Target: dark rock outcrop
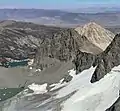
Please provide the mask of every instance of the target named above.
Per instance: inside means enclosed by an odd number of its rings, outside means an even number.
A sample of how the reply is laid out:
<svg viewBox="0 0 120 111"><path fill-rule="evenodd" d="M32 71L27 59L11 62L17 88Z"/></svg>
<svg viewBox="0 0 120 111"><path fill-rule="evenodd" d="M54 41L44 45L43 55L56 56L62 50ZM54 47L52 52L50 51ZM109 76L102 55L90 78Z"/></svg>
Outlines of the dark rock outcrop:
<svg viewBox="0 0 120 111"><path fill-rule="evenodd" d="M61 82L63 83L66 82L70 82L71 81L73 77L70 75L65 75L63 78L65 79Z"/></svg>
<svg viewBox="0 0 120 111"><path fill-rule="evenodd" d="M76 54L76 56L74 60L73 61L74 64L76 68L76 73L82 72L83 70L88 69L92 66L95 60L95 55L87 53L84 52L84 53L80 51L79 50Z"/></svg>
<svg viewBox="0 0 120 111"><path fill-rule="evenodd" d="M119 54L120 50L120 34L117 34L111 43L104 52L97 56L96 57L96 61L95 59L94 65L98 66L97 67L95 71L91 80L91 82L95 82L99 80L104 77L104 75L111 71L112 68L116 66L120 65L120 52Z"/></svg>
<svg viewBox="0 0 120 111"><path fill-rule="evenodd" d="M91 79L91 81L92 83L97 81L104 77L105 75L106 74L111 71L112 68L119 65L120 63L120 52L119 54L120 50L120 34L117 34L111 43L107 48L105 51L98 55L94 55L86 53L78 52L80 53L76 54L76 56L73 62L74 62L74 63L76 67L77 73L89 68L92 66L97 66L95 71Z"/></svg>

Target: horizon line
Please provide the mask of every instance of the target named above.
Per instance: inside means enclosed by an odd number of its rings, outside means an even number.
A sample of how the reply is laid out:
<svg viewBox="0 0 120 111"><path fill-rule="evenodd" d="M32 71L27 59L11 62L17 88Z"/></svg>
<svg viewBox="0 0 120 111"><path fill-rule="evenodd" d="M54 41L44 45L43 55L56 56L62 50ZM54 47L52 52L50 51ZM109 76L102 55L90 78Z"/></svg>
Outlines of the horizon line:
<svg viewBox="0 0 120 111"><path fill-rule="evenodd" d="M95 3L97 4L79 4L81 5L74 7L76 6L72 7L41 7L41 8L37 6L38 7L32 6L34 7L22 6L0 6L0 9L43 9L56 10L63 10L76 9L89 8L119 8L120 6L120 4L99 4Z"/></svg>

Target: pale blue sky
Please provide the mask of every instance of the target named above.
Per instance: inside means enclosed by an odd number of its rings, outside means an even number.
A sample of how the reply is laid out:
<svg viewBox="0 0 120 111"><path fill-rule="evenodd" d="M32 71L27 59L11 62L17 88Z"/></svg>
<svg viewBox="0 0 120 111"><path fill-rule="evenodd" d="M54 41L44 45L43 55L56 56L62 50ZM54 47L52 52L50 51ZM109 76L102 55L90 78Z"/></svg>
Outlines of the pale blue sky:
<svg viewBox="0 0 120 111"><path fill-rule="evenodd" d="M64 9L67 8L65 9L72 8L78 8L86 6L88 6L96 4L105 5L105 4L108 5L118 5L120 4L120 0L0 0L0 8L59 8L57 9L64 8ZM95 5L98 6L100 5Z"/></svg>

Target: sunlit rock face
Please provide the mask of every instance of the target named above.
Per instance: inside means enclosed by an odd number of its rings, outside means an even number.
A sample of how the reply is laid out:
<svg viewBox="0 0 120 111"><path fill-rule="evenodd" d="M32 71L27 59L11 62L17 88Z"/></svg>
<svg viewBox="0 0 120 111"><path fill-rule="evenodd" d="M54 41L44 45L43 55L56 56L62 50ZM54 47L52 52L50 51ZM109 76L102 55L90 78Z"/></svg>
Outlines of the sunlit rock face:
<svg viewBox="0 0 120 111"><path fill-rule="evenodd" d="M115 35L111 32L108 30L107 30L99 25L93 22L89 22L91 23L86 24L82 27L78 27L75 29L80 35L84 36L92 43L96 46L103 50L105 50L109 44L110 44L113 39Z"/></svg>

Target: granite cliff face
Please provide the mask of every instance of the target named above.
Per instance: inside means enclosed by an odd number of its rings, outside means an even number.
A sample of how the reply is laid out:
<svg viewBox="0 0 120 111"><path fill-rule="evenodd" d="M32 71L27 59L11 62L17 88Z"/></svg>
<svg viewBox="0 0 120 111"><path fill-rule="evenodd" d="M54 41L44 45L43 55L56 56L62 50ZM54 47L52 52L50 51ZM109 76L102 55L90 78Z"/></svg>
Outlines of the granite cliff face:
<svg viewBox="0 0 120 111"><path fill-rule="evenodd" d="M87 24L82 27L78 27L75 29L80 35L85 36L86 36L87 39L93 44L98 47L102 50L104 51L106 49L113 39L115 35L111 32L107 30L99 25L93 22L91 22Z"/></svg>

